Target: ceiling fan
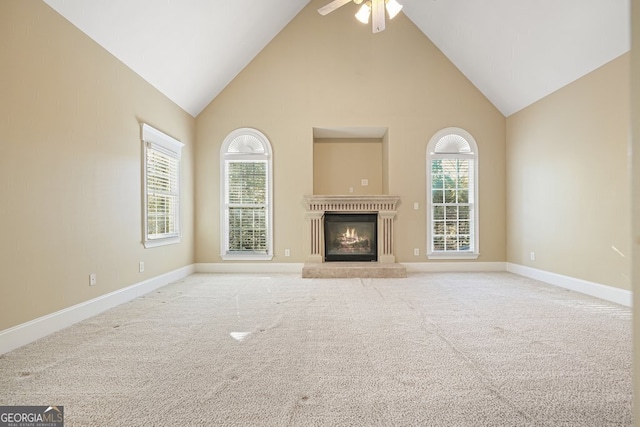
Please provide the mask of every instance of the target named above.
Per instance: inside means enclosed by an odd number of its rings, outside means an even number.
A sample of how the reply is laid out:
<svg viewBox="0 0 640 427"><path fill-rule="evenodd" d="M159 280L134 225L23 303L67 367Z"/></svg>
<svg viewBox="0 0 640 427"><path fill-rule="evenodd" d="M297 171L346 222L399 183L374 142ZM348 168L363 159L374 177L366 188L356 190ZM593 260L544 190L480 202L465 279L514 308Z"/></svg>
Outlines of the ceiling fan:
<svg viewBox="0 0 640 427"><path fill-rule="evenodd" d="M385 6L391 20L399 13L402 7L396 0L334 0L317 10L323 16L352 1L358 5L363 4L355 16L361 22L367 24L371 15L373 16L372 23L372 30L374 34L385 30Z"/></svg>

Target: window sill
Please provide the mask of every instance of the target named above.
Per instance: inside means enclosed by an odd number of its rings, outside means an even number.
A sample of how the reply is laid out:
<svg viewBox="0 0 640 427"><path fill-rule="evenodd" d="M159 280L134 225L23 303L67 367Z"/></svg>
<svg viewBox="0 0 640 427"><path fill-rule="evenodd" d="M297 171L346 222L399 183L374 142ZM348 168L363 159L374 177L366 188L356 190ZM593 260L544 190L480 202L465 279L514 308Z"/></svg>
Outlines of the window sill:
<svg viewBox="0 0 640 427"><path fill-rule="evenodd" d="M445 259L453 260L462 259L476 259L479 257L479 253L471 252L460 252L456 253L440 252L433 252L427 254L427 258L432 259L442 259L447 260Z"/></svg>
<svg viewBox="0 0 640 427"><path fill-rule="evenodd" d="M221 259L227 261L271 261L274 255L266 254L262 255L256 254L225 254L221 255Z"/></svg>
<svg viewBox="0 0 640 427"><path fill-rule="evenodd" d="M162 238L159 239L147 240L143 242L145 248L150 248L168 245L180 243L181 238L178 236L174 237Z"/></svg>

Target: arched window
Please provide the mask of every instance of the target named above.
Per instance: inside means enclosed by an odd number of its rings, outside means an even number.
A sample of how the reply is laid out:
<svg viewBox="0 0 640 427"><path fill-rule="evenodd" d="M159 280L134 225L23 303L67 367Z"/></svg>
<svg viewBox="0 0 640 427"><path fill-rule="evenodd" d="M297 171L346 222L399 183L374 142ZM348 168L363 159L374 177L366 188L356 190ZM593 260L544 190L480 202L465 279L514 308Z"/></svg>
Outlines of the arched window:
<svg viewBox="0 0 640 427"><path fill-rule="evenodd" d="M477 145L473 137L463 129L453 127L440 130L432 137L427 147L427 199L429 207L427 211L427 257L432 258L454 259L459 258L477 258L479 254L478 221L478 154Z"/></svg>
<svg viewBox="0 0 640 427"><path fill-rule="evenodd" d="M271 260L273 256L272 221L272 155L271 146L265 135L255 129L241 128L230 133L223 142L221 150L221 257L225 260Z"/></svg>

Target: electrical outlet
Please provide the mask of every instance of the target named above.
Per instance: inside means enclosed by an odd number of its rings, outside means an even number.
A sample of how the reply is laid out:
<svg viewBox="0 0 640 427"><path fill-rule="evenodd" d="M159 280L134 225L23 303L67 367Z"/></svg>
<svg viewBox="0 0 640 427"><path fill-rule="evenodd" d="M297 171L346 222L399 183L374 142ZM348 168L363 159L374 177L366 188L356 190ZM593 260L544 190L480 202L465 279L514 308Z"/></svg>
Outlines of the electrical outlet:
<svg viewBox="0 0 640 427"><path fill-rule="evenodd" d="M145 268L144 262L139 262L139 271L140 273L144 272Z"/></svg>
<svg viewBox="0 0 640 427"><path fill-rule="evenodd" d="M364 186L368 186L368 179L362 179L361 181L361 185Z"/></svg>
<svg viewBox="0 0 640 427"><path fill-rule="evenodd" d="M536 256L535 253L536 252L530 252L530 259L531 261L535 261Z"/></svg>
<svg viewBox="0 0 640 427"><path fill-rule="evenodd" d="M420 254L419 248L414 248L414 254L415 256L419 256Z"/></svg>
<svg viewBox="0 0 640 427"><path fill-rule="evenodd" d="M419 204L418 202L414 202L414 210L419 210Z"/></svg>
<svg viewBox="0 0 640 427"><path fill-rule="evenodd" d="M352 193L354 192L354 188L353 187L349 187L349 192Z"/></svg>
<svg viewBox="0 0 640 427"><path fill-rule="evenodd" d="M97 283L97 277L96 273L91 273L89 276L89 285L92 286L96 285Z"/></svg>
<svg viewBox="0 0 640 427"><path fill-rule="evenodd" d="M284 253L285 257L289 257L290 255L290 249L285 249Z"/></svg>

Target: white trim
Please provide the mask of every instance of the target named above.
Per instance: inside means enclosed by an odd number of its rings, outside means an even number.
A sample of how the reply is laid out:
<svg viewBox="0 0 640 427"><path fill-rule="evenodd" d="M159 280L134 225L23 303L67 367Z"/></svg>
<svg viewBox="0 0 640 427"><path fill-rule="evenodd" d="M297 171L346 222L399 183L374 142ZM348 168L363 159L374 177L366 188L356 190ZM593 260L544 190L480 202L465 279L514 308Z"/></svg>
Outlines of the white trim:
<svg viewBox="0 0 640 427"><path fill-rule="evenodd" d="M97 315L107 310L146 294L173 282L184 278L195 272L195 268L193 264L112 292L41 317L5 330L0 331L0 354L3 354L32 342L84 320Z"/></svg>
<svg viewBox="0 0 640 427"><path fill-rule="evenodd" d="M185 145L176 139L160 131L145 123L140 123L141 127L141 137L143 141L158 145L179 158L181 154L181 150Z"/></svg>
<svg viewBox="0 0 640 427"><path fill-rule="evenodd" d="M432 259L441 259L443 260L448 259L452 260L461 259L477 259L480 254L473 252L465 252L459 251L461 252L449 251L435 251L427 254L427 258Z"/></svg>
<svg viewBox="0 0 640 427"><path fill-rule="evenodd" d="M567 289L615 303L629 307L632 307L632 291L622 289L610 286L575 278L533 268L517 264L507 263L507 271L516 274Z"/></svg>
<svg viewBox="0 0 640 427"><path fill-rule="evenodd" d="M148 239L143 242L145 248L152 248L156 247L169 245L173 244L177 244L181 242L181 238L178 234L178 236L167 237L163 238L152 239Z"/></svg>
<svg viewBox="0 0 640 427"><path fill-rule="evenodd" d="M267 254L257 254L249 253L245 254L240 253L236 254L224 254L220 255L221 259L227 261L270 261L273 259L273 255Z"/></svg>
<svg viewBox="0 0 640 427"><path fill-rule="evenodd" d="M302 263L199 263L195 265L195 273L232 273L245 274L266 273L301 274L304 264Z"/></svg>
<svg viewBox="0 0 640 427"><path fill-rule="evenodd" d="M399 263L406 267L408 273L413 272L495 272L506 271L506 266L504 262L425 262L412 262L408 263Z"/></svg>

